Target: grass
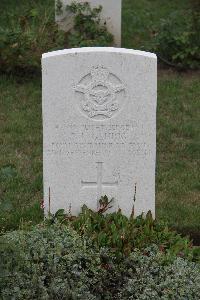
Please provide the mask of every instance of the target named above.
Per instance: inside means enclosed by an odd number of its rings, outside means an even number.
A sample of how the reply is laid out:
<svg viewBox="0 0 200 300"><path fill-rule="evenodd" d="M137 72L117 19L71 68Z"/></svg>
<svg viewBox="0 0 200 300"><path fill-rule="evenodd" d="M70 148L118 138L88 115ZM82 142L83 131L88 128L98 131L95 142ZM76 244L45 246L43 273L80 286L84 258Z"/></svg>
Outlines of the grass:
<svg viewBox="0 0 200 300"><path fill-rule="evenodd" d="M160 20L169 16L169 14L176 10L183 9L187 9L190 5L190 1L186 0L167 0L169 1L155 0L151 1L147 0L123 0L122 23L122 45L127 48L146 50L148 49L151 42L152 36L156 30L157 25L159 24Z"/></svg>
<svg viewBox="0 0 200 300"><path fill-rule="evenodd" d="M195 233L200 232L200 212L199 143L200 132L199 123L200 116L199 107L200 90L199 73L180 74L172 71L160 71L158 85L158 111L157 134L157 161L156 204L157 218L165 220L181 231ZM0 227L6 230L14 229L24 222L38 223L43 217L40 208L40 202L42 198L42 133L41 110L41 78L33 78L22 80L18 78L2 75L0 81L0 124L0 209ZM124 47L144 49L150 43L153 26L175 9L182 9L187 8L189 2L185 0L164 1L158 0L151 1L145 0L123 0L123 34L122 38ZM40 7L43 12L46 8L53 9L54 0L36 1L25 1L1 0L1 6L3 13L0 20L0 26L7 24L7 16L15 12L19 14L25 8L30 8Z"/></svg>
<svg viewBox="0 0 200 300"><path fill-rule="evenodd" d="M200 217L199 194L200 189L199 170L199 110L200 87L198 74L188 76L169 72L159 76L158 95L157 151L157 218L165 220L180 229L188 229L196 231L200 230ZM0 226L6 229L16 228L22 220L36 223L43 218L39 207L42 196L42 133L41 110L41 84L40 79L18 83L15 78L9 78L4 76L1 81L0 87L2 91L0 97L2 110L0 136L4 138L1 143L0 174L1 181Z"/></svg>
<svg viewBox="0 0 200 300"><path fill-rule="evenodd" d="M200 116L199 103L200 93L199 74L189 75L171 73L160 76L158 88L157 146L157 213L159 218L166 220L172 225L184 231L199 232L200 228L200 178L199 167L200 131L199 122Z"/></svg>
<svg viewBox="0 0 200 300"><path fill-rule="evenodd" d="M0 149L0 179L1 183L0 196L0 226L8 229L15 228L23 219L30 220L37 222L42 218L39 203L42 196L42 135L41 112L41 85L40 80L36 80L19 83L13 78L8 78L2 75L0 83L0 91L1 121L0 134L1 138Z"/></svg>

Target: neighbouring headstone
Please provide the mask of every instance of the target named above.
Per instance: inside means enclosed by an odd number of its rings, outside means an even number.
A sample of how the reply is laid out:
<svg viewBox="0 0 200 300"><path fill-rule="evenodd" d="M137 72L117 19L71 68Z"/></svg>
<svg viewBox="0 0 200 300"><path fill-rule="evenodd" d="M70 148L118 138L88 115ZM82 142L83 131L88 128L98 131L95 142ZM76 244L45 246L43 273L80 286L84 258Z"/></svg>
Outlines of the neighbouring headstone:
<svg viewBox="0 0 200 300"><path fill-rule="evenodd" d="M130 215L134 207L135 216L150 209L155 216L155 169L156 147L156 85L157 79L156 68L157 62L155 54L127 49L113 48L82 48L80 49L69 49L43 54L42 62L43 84L43 132L44 194L45 211L55 213L58 209L63 208L76 215L84 204L93 209L97 209L99 198L104 195L114 199L111 211L121 208L124 214Z"/></svg>
<svg viewBox="0 0 200 300"><path fill-rule="evenodd" d="M105 24L109 32L113 34L114 38L114 45L120 47L121 45L121 10L122 0L75 0L77 1L69 0L59 0L59 4L61 1L62 5L61 12L55 14L55 18L61 29L65 31L69 30L72 26L73 24L72 17L69 12L66 11L66 5L70 5L72 2L76 2L80 3L87 2L91 5L92 8L101 5L102 7L101 18L102 16L102 24ZM58 0L56 0L56 4L57 2Z"/></svg>

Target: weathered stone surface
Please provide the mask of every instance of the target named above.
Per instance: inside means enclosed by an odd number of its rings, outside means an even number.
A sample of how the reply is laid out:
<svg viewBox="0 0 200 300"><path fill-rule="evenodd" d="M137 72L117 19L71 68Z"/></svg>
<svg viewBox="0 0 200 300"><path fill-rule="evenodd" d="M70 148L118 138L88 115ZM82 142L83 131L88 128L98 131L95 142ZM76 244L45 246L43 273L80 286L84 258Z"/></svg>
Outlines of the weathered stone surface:
<svg viewBox="0 0 200 300"><path fill-rule="evenodd" d="M70 5L73 2L78 2L80 3L85 2L89 2L92 8L93 7L98 7L100 4L103 8L103 9L101 13L102 20L102 24L105 24L108 29L108 31L112 33L114 37L114 40L115 46L121 47L121 12L122 0L78 0L74 1L70 0L62 0L63 6L63 11L60 15L55 15L56 22L59 24L60 28L66 31L70 29L71 28L73 23L70 15L65 9L66 5Z"/></svg>
<svg viewBox="0 0 200 300"><path fill-rule="evenodd" d="M43 121L44 149L43 153L44 167L44 197L46 213L49 209L54 213L60 208L71 210L73 214L78 214L83 203L96 210L99 197L103 195L114 198L113 210L120 208L126 215L130 215L133 207L136 215L150 210L155 214L155 168L156 146L156 56L150 53L125 49L109 48L81 48L53 52L44 54L42 61L43 83Z"/></svg>

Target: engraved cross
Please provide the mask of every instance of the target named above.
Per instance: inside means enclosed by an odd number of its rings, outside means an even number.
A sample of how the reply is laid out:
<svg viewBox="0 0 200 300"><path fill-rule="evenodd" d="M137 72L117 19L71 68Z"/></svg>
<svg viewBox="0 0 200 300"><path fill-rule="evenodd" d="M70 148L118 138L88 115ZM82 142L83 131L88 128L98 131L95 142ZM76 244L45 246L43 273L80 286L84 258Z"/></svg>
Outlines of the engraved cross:
<svg viewBox="0 0 200 300"><path fill-rule="evenodd" d="M118 185L118 181L111 182L107 182L103 181L103 177L102 173L103 169L103 162L97 162L97 181L93 182L89 181L91 182L81 181L82 188L83 187L93 187L97 188L97 199L99 200L101 198L102 194L102 188L105 187L117 187Z"/></svg>

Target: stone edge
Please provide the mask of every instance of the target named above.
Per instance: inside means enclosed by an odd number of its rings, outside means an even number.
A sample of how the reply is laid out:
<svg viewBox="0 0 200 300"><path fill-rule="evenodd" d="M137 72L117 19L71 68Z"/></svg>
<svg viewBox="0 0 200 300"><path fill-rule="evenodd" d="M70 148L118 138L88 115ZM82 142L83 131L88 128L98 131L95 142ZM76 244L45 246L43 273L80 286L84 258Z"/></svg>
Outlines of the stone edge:
<svg viewBox="0 0 200 300"><path fill-rule="evenodd" d="M156 54L149 52L148 52L137 50L123 48L105 47L84 47L82 48L75 48L60 50L44 53L42 55L42 60L47 58L60 56L63 55L69 54L88 53L110 53L129 54L136 55L146 57L157 59L157 58Z"/></svg>

